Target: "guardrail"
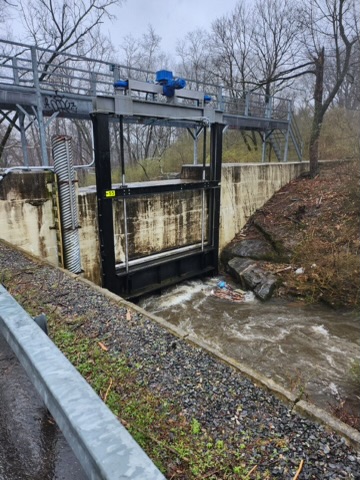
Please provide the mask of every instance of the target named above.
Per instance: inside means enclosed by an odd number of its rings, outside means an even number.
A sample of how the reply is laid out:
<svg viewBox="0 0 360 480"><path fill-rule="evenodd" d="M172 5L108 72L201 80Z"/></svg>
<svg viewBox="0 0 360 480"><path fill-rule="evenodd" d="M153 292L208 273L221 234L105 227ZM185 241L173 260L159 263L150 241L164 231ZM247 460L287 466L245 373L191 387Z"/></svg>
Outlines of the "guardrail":
<svg viewBox="0 0 360 480"><path fill-rule="evenodd" d="M32 319L0 284L0 330L19 360L80 462L85 472L91 480L166 480L140 447L80 374Z"/></svg>

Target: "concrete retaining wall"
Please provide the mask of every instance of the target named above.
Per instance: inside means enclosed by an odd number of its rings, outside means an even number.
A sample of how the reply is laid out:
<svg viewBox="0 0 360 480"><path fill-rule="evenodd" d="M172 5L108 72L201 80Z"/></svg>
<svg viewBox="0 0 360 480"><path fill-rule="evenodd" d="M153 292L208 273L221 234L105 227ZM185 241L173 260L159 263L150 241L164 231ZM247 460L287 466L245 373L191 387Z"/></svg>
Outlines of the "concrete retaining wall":
<svg viewBox="0 0 360 480"><path fill-rule="evenodd" d="M17 246L56 265L58 264L56 238L51 197L52 172L13 172L0 180L0 237ZM129 223L128 238L130 259L164 250L199 242L201 238L201 193L194 191L185 192L143 197L139 200L132 199L128 201L127 214ZM222 170L220 240L220 250L233 239L245 224L250 215L264 204L277 190L307 169L309 164L304 163L238 164L224 164ZM95 283L100 283L100 262L97 220L97 201L94 187L79 189L78 197L81 255L81 260L84 276ZM124 262L124 222L122 201L114 202L115 253L117 262ZM200 168L190 166L183 169L183 175L187 178L197 176Z"/></svg>
<svg viewBox="0 0 360 480"><path fill-rule="evenodd" d="M246 223L248 218L269 199L275 192L305 171L309 169L309 162L277 163L261 164L257 163L249 164L224 164L222 168L221 207L220 234L220 249L224 248L242 228Z"/></svg>
<svg viewBox="0 0 360 480"><path fill-rule="evenodd" d="M32 254L50 261L53 265L57 265L57 256L56 233L52 228L54 224L52 209L51 188L53 177L52 172L22 172L20 173L12 173L4 177L0 182L0 237Z"/></svg>

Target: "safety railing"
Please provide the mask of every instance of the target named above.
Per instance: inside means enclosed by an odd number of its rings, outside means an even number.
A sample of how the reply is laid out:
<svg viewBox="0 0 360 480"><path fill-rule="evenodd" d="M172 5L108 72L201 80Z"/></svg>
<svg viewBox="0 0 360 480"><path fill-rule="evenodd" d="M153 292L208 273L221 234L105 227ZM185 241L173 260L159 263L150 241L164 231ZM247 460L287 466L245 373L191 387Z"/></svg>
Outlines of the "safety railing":
<svg viewBox="0 0 360 480"><path fill-rule="evenodd" d="M130 78L150 83L155 81L156 72L132 67L67 53L61 53L51 50L5 40L0 40L0 83L17 85L24 87L32 87L36 85L35 76L39 81L40 88L45 91L53 91L83 96L114 95L113 81ZM289 100L284 98L272 97L266 98L264 94L255 92L244 92L220 86L213 83L191 79L185 79L187 83L186 89L202 91L211 97L211 105L229 114L286 120ZM141 93L137 92L133 94L141 98ZM144 99L150 98L143 95Z"/></svg>

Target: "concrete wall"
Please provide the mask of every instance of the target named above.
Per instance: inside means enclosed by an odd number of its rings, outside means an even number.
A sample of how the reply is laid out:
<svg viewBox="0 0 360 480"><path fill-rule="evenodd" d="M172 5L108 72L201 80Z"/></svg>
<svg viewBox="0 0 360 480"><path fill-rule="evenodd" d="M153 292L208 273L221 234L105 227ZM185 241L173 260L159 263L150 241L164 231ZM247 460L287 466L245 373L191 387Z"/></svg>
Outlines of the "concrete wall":
<svg viewBox="0 0 360 480"><path fill-rule="evenodd" d="M221 193L220 247L220 250L226 246L245 225L249 217L269 199L275 192L305 171L309 171L309 162L295 163L288 163L282 163L224 164L222 168Z"/></svg>
<svg viewBox="0 0 360 480"><path fill-rule="evenodd" d="M27 173L13 173L4 177L0 182L0 237L17 246L56 265L58 261L51 196L52 172ZM201 192L186 191L156 196L143 197L139 200L127 199L128 235L129 254L131 259L169 249L201 242ZM238 164L225 164L222 169L221 200L220 249L233 239L245 224L250 215L259 208L280 188L308 168L308 164L304 163ZM78 191L79 223L81 227L79 231L81 250L81 262L85 277L96 283L100 283L100 262L97 217L97 202L94 186ZM122 200L114 202L115 255L118 263L124 262L124 215ZM200 168L190 166L183 169L183 176L187 178L197 178Z"/></svg>
<svg viewBox="0 0 360 480"><path fill-rule="evenodd" d="M48 172L31 173L27 172L16 173L14 172L4 177L0 182L0 237L28 252L57 264L57 256L56 233L53 228L54 224L52 209L51 191L52 173Z"/></svg>

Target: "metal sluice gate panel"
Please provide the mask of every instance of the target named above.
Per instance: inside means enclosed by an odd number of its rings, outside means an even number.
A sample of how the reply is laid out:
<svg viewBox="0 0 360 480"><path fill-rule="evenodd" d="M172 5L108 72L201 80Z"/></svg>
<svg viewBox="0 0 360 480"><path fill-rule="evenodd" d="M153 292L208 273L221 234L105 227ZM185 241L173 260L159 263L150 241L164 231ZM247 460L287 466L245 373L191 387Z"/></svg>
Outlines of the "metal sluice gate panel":
<svg viewBox="0 0 360 480"><path fill-rule="evenodd" d="M220 210L220 190L223 122L222 117L205 105L183 105L175 102L161 105L161 110L156 103L151 108L151 102L143 103L131 98L106 97L96 99L92 116L94 135L96 182L97 188L98 218L103 287L125 298L134 298L150 293L191 278L218 273L219 228ZM124 183L125 171L123 126L124 122L143 122L144 120L163 124L168 120L170 124L185 128L203 128L205 144L208 129L210 129L210 164L205 164L204 154L201 179L134 183ZM128 204L131 199L149 198L151 196L177 192L180 196L191 190L198 192L201 199L201 238L199 242L163 251L155 252L145 257L138 255L133 258L128 254L133 245L129 245L129 225L127 215ZM113 185L111 177L110 146L110 122L118 122L120 131L120 157L123 181L121 185ZM116 264L114 232L115 234L114 215L115 202L120 202L123 207L122 229L124 240L125 261ZM136 110L136 117L131 113Z"/></svg>

